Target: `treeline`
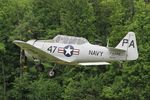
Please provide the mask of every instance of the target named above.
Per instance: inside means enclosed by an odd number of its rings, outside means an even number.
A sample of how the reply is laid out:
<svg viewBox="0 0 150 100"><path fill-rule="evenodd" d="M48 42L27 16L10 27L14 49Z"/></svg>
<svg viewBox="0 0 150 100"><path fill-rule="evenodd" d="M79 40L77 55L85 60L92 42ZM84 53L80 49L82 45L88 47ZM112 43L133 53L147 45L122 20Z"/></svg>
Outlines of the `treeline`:
<svg viewBox="0 0 150 100"><path fill-rule="evenodd" d="M150 0L0 0L0 70L0 100L110 100L108 99L115 100L150 100L150 31ZM100 43L105 46L109 38L111 46L115 47L128 31L132 31L136 32L139 55L139 59L135 61L119 63L120 62L114 62L109 66L93 66L89 67L79 66L75 66L57 65L56 70L57 70L57 74L55 78L49 78L47 74L49 67L52 67L53 65L46 63L44 63L46 71L41 73L35 70L33 63L29 61L27 66L23 69L20 70L19 59L19 55L20 49L11 42L17 39L26 41L30 39L50 39L58 34L62 34L76 36L85 37L92 43L96 42L98 39Z"/></svg>

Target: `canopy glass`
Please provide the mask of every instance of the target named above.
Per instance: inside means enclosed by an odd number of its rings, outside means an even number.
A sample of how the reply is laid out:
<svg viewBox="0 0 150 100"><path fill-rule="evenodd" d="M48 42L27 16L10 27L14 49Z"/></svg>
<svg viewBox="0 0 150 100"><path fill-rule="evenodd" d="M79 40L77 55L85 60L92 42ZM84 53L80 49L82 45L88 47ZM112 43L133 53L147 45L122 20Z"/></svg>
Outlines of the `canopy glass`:
<svg viewBox="0 0 150 100"><path fill-rule="evenodd" d="M88 40L84 39L86 38L78 37L71 36L63 35L57 35L57 36L53 38L53 41L57 43L70 44L78 44L79 45L80 44L89 43Z"/></svg>

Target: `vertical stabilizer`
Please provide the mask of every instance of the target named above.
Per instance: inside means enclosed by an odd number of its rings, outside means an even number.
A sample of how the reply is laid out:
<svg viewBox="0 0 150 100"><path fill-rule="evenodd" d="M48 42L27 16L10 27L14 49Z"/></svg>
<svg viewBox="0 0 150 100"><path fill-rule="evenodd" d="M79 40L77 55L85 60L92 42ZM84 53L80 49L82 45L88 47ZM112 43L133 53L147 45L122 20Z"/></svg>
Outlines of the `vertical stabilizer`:
<svg viewBox="0 0 150 100"><path fill-rule="evenodd" d="M120 42L116 47L118 49L126 50L127 52L126 56L126 60L136 60L138 57L138 53L136 40L135 33L133 32L128 32L128 33Z"/></svg>

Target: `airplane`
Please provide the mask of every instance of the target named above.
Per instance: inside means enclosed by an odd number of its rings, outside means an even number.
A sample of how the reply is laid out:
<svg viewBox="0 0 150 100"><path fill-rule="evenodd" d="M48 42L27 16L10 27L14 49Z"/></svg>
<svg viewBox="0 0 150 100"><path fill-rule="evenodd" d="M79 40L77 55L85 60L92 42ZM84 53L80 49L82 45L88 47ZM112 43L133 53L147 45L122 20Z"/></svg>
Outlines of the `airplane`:
<svg viewBox="0 0 150 100"><path fill-rule="evenodd" d="M23 56L24 55L29 59L34 60L32 61L38 62L36 66L40 69L43 69L44 66L40 63L43 62L52 62L61 64L78 65L82 65L86 66L91 65L107 65L111 64L109 62L115 61L119 61L136 60L138 57L138 53L136 40L135 33L133 32L128 32L127 34L120 42L116 47L106 47L89 43L88 40L82 37L78 37L63 35L58 35L53 38L54 39L46 40L30 40L26 42L18 40L13 41L16 45L20 47L23 52ZM49 76L54 76L55 74L54 68L49 71Z"/></svg>

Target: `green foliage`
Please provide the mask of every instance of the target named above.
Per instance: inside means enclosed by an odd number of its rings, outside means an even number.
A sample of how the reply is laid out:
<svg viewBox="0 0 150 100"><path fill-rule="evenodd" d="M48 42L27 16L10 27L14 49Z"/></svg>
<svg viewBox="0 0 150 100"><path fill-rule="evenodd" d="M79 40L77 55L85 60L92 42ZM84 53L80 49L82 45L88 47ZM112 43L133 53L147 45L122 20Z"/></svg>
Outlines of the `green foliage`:
<svg viewBox="0 0 150 100"><path fill-rule="evenodd" d="M5 45L2 43L0 43L0 52L4 52L5 50Z"/></svg>
<svg viewBox="0 0 150 100"><path fill-rule="evenodd" d="M76 75L73 78L69 79L69 83L68 83L66 88L65 89L63 97L66 100L99 100L100 98L100 89L101 91L100 83L101 85L100 80L98 76L94 77L89 77L87 78L83 75L85 74L80 73Z"/></svg>
<svg viewBox="0 0 150 100"><path fill-rule="evenodd" d="M59 100L61 98L62 88L58 82L54 80L44 79L43 75L40 75L38 80L35 80L37 81L31 79L30 74L26 73L21 77L16 78L14 82L13 83L13 88L8 93L8 97L7 99L24 100Z"/></svg>
<svg viewBox="0 0 150 100"><path fill-rule="evenodd" d="M0 66L4 66L4 69L0 68L0 100L69 100L117 100L150 100L150 71L149 73L150 67L150 40L150 23L150 5L148 0L0 0ZM102 45L106 45L107 38L109 37L110 42L110 46L115 47L122 38L128 31L132 31L136 32L139 55L138 60L129 62L123 62L121 65L117 62L112 62L112 65L108 66L101 66L87 67L58 65L56 68L58 71L56 77L50 79L47 75L48 69L49 68L45 67L46 70L45 73L41 73L37 72L31 68L34 65L31 63L27 64L29 65L27 72L23 70L23 75L20 75L19 60L19 48L12 43L13 40L18 39L25 40L34 39L47 39L52 38L58 34L61 34L85 37L92 43L99 39ZM6 96L5 94L4 87L6 84ZM49 67L48 62L44 65ZM3 75L2 71L6 72Z"/></svg>
<svg viewBox="0 0 150 100"><path fill-rule="evenodd" d="M39 77L41 78L37 81L34 81L30 86L30 90L31 92L29 98L31 100L60 100L61 98L62 88L60 84L56 81L47 79L43 79L43 77ZM36 95L35 97L32 95Z"/></svg>
<svg viewBox="0 0 150 100"><path fill-rule="evenodd" d="M88 0L64 0L63 5L61 12L61 22L62 26L64 29L64 33L71 35L82 36L83 36L89 39L89 40L93 38L92 37L95 32L95 28L94 23L95 19L93 11L93 7L92 7L91 3L88 2Z"/></svg>

